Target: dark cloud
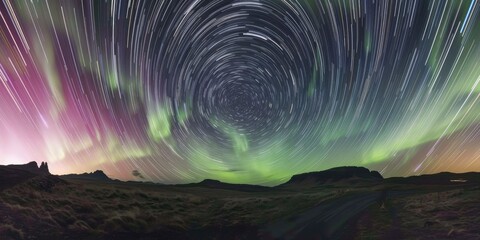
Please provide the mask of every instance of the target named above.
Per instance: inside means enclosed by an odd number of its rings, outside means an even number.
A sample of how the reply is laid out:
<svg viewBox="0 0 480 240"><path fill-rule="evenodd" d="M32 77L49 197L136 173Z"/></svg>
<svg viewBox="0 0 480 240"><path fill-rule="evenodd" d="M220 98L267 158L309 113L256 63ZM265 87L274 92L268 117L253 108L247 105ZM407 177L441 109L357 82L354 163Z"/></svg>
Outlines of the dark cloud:
<svg viewBox="0 0 480 240"><path fill-rule="evenodd" d="M133 170L132 173L133 176L138 178L145 179L145 177L137 170Z"/></svg>

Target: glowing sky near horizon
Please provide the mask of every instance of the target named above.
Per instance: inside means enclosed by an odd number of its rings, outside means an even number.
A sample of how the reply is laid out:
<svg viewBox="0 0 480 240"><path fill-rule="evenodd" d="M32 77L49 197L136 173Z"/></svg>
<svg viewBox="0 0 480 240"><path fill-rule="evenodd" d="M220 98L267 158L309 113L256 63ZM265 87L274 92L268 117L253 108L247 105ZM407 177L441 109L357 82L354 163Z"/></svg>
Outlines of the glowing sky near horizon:
<svg viewBox="0 0 480 240"><path fill-rule="evenodd" d="M148 180L169 183L190 182L208 178L237 183L277 184L297 173L315 171L343 165L365 166L379 171L386 177L448 171L480 171L480 0L439 1L369 1L300 0L82 1L17 1L3 0L0 5L0 164L19 163L31 161L48 161L51 172L59 174L102 169L113 178L134 179L134 169Z"/></svg>

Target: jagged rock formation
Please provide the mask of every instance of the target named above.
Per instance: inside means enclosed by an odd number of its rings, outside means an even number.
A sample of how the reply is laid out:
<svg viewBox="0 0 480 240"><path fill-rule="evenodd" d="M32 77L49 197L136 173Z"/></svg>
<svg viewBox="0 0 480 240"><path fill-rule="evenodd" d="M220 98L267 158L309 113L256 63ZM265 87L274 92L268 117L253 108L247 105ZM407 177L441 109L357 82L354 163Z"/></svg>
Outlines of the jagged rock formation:
<svg viewBox="0 0 480 240"><path fill-rule="evenodd" d="M39 176L51 176L46 162L42 162L39 168L36 162L33 161L26 164L0 166L0 191L4 189L12 187L20 183L22 183L30 179L35 178Z"/></svg>
<svg viewBox="0 0 480 240"><path fill-rule="evenodd" d="M369 169L362 167L338 167L323 171L306 173L296 175L292 176L290 180L282 185L317 185L329 183L334 183L344 181L368 182L377 181L382 181L383 177L376 171L370 171Z"/></svg>
<svg viewBox="0 0 480 240"><path fill-rule="evenodd" d="M48 166L48 163L46 162L42 162L39 168L39 171L44 174L50 174Z"/></svg>
<svg viewBox="0 0 480 240"><path fill-rule="evenodd" d="M40 168L35 161L33 161L26 164L14 165L8 165L6 166L7 168L20 170L27 171L34 174L39 175L50 175L49 169L48 168L48 164L45 162L41 162Z"/></svg>

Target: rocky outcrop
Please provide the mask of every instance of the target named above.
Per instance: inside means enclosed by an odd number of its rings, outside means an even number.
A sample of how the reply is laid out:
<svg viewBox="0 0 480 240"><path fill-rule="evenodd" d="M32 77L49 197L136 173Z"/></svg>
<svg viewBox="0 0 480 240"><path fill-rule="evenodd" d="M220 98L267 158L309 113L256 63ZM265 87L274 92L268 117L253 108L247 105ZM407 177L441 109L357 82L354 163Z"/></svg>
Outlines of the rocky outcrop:
<svg viewBox="0 0 480 240"><path fill-rule="evenodd" d="M46 162L41 163L40 167L38 167L37 163L32 161L26 164L0 166L0 191L7 189L31 179L35 179L45 177L50 177L52 176L48 170L48 166Z"/></svg>
<svg viewBox="0 0 480 240"><path fill-rule="evenodd" d="M46 175L50 175L50 174L47 162L42 162L39 168L39 172Z"/></svg>
<svg viewBox="0 0 480 240"><path fill-rule="evenodd" d="M49 169L48 168L48 164L45 162L41 162L40 168L35 161L33 161L26 164L16 165L8 165L6 166L7 168L20 170L27 171L34 174L39 175L50 175Z"/></svg>

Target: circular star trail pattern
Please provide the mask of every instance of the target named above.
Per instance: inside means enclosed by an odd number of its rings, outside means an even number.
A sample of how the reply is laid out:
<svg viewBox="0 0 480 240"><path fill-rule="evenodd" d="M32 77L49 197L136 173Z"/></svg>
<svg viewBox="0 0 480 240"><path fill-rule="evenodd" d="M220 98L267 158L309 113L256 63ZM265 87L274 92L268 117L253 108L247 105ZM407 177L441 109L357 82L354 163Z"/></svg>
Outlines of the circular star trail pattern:
<svg viewBox="0 0 480 240"><path fill-rule="evenodd" d="M54 173L80 172L103 169L111 176L123 179L143 178L166 183L188 182L211 178L228 182L273 185L284 181L294 174L345 165L359 165L378 170L387 177L444 171L480 171L478 143L480 139L480 64L480 1L339 1L317 0L111 1L5 1L0 5L0 81L0 139L1 163L12 163L47 160Z"/></svg>

